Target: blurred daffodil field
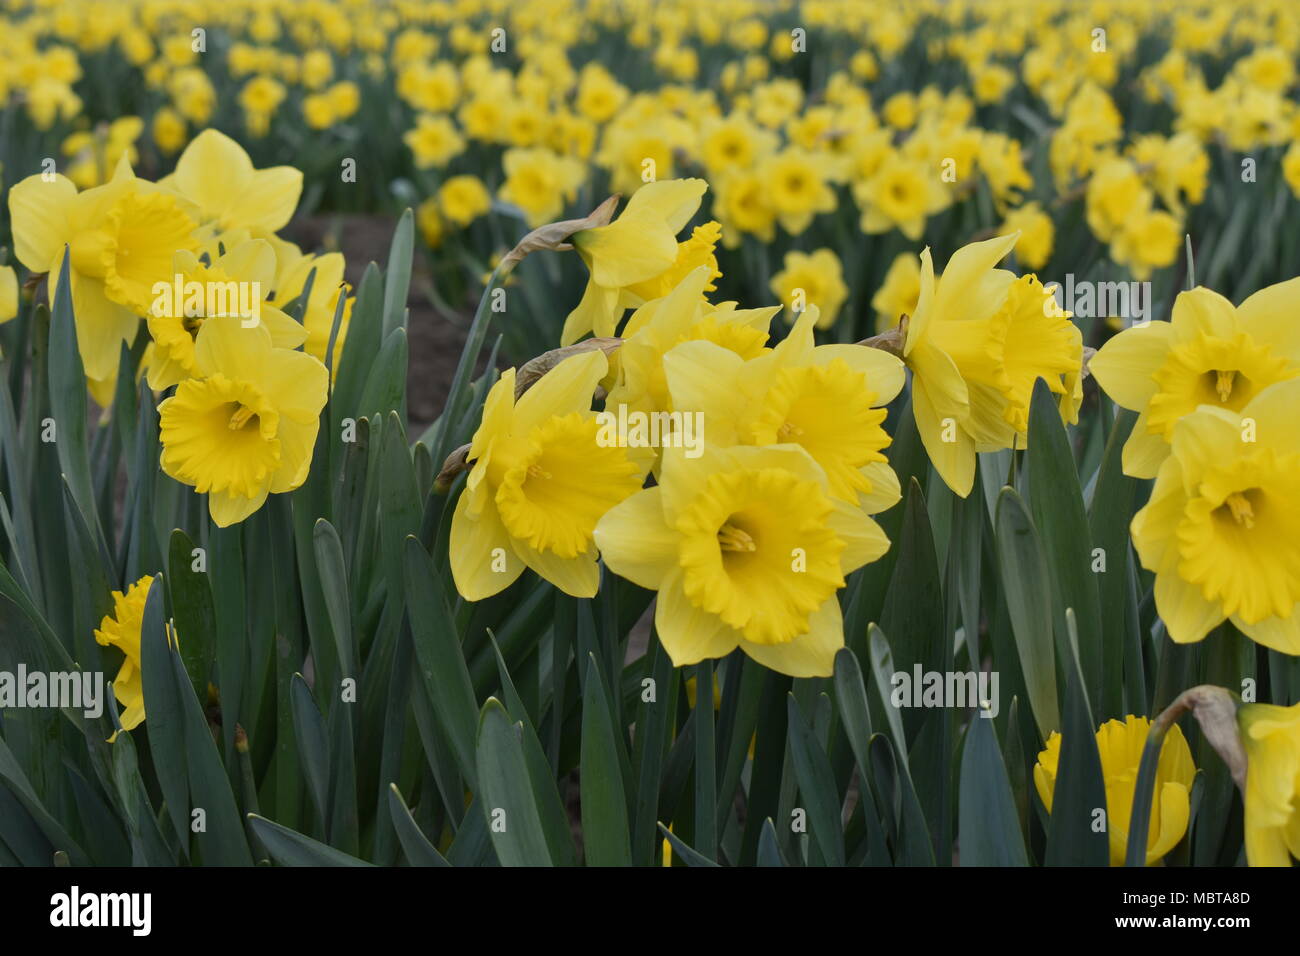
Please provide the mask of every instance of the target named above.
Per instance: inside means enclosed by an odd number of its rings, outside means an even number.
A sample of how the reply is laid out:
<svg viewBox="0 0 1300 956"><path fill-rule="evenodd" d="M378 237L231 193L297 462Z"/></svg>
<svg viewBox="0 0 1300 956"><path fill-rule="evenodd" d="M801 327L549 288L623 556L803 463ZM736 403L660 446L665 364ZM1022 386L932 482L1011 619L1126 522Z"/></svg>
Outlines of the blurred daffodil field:
<svg viewBox="0 0 1300 956"><path fill-rule="evenodd" d="M1289 0L390 0L0 0L0 865L1290 866L1300 851L1300 7Z"/></svg>

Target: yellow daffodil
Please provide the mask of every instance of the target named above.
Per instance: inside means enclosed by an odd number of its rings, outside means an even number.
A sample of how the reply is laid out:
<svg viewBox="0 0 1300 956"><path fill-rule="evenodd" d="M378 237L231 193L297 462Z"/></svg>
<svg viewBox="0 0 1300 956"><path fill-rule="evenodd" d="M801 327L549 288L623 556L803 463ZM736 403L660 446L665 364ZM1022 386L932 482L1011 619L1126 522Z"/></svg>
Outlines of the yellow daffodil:
<svg viewBox="0 0 1300 956"><path fill-rule="evenodd" d="M637 190L614 222L574 233L570 240L589 269L590 277L582 300L566 319L560 343L567 346L592 330L599 337L611 336L624 310L666 293L680 278L698 265L717 264L712 258L714 236L693 237L679 245L675 237L693 216L708 185L701 179L657 181ZM666 277L667 289L656 280Z"/></svg>
<svg viewBox="0 0 1300 956"><path fill-rule="evenodd" d="M922 441L938 473L952 490L964 498L973 486L976 452L1026 446L1030 396L1036 379L1044 378L1058 399L1064 421L1075 422L1081 397L1081 333L1056 307L1051 295L1032 275L1021 277L993 267L1016 245L1017 234L966 245L952 256L940 279L936 279L928 248L921 254L921 290L916 311L907 327L903 358L914 373L913 410Z"/></svg>
<svg viewBox="0 0 1300 956"><path fill-rule="evenodd" d="M238 143L216 130L208 129L199 134L186 148L178 160L175 172L158 183L169 187L197 205L202 224L212 224L217 231L248 229L256 238L277 231L287 224L297 205L302 189L302 172L288 165L255 170L248 155Z"/></svg>
<svg viewBox="0 0 1300 956"><path fill-rule="evenodd" d="M710 276L708 267L700 267L684 278L668 296L646 303L629 318L623 333L623 343L617 353L617 367L606 403L607 409L625 405L629 411L649 413L673 410L664 367L664 356L683 341L708 340L747 360L764 353L771 320L781 307L740 310L732 303L710 304L702 294Z"/></svg>
<svg viewBox="0 0 1300 956"><path fill-rule="evenodd" d="M833 497L825 473L801 446L776 445L765 447L708 448L695 460L674 449L666 450L659 485L637 493L606 513L595 529L595 539L610 569L638 585L657 591L656 631L675 666L726 656L738 647L762 665L796 677L831 675L835 653L844 643L842 618L837 594L849 572L881 556L890 544L882 531L858 506Z"/></svg>
<svg viewBox="0 0 1300 956"><path fill-rule="evenodd" d="M1198 288L1179 294L1169 322L1155 321L1128 329L1111 338L1089 362L1089 370L1103 389L1118 405L1140 413L1123 453L1124 473L1142 478L1153 478L1169 451L1176 423L1204 403L1237 412L1271 384L1300 377L1300 332L1293 318L1295 298L1300 294L1300 279L1294 279L1259 290L1235 308L1226 298L1208 289Z"/></svg>
<svg viewBox="0 0 1300 956"><path fill-rule="evenodd" d="M1245 845L1248 864L1252 866L1292 866L1294 858L1300 858L1300 704L1284 707L1266 704L1245 704L1238 712L1238 721L1248 762L1245 791Z"/></svg>
<svg viewBox="0 0 1300 956"><path fill-rule="evenodd" d="M261 507L268 494L292 491L305 481L310 466L322 408L326 401L328 377L324 366L309 354L273 347L271 334L264 325L244 327L238 317L215 317L204 320L194 343L195 375L179 383L174 394L159 405L162 470L173 478L208 495L210 517L220 528L239 523Z"/></svg>
<svg viewBox="0 0 1300 956"><path fill-rule="evenodd" d="M1150 729L1148 718L1128 715L1123 722L1113 719L1101 725L1096 735L1106 793L1106 824L1111 866L1122 866L1126 857L1129 824L1140 761ZM1190 794L1196 771L1188 745L1176 723L1167 732L1160 752L1148 833L1146 860L1148 866L1156 864L1176 846L1186 833L1190 816ZM1046 809L1051 812L1061 747L1061 733L1053 732L1033 769L1035 787Z"/></svg>
<svg viewBox="0 0 1300 956"><path fill-rule="evenodd" d="M46 180L41 173L22 180L9 193L16 256L32 273L48 273L49 297L54 302L65 246L70 249L70 281L79 348L87 376L104 380L116 374L122 344L133 342L140 323L153 301L153 283L170 278L174 252L198 248L191 205L173 194L135 177L124 156L109 183L78 193L72 181L56 173Z"/></svg>
<svg viewBox="0 0 1300 956"><path fill-rule="evenodd" d="M504 590L528 567L566 593L578 597L594 597L600 581L593 531L603 513L642 487L644 471L622 447L598 442L599 425L591 407L593 393L609 367L603 353L597 351L571 356L554 367L515 401L515 371L507 370L489 393L466 459L473 464L454 514L450 540L450 562L457 589L466 600L478 601Z"/></svg>
<svg viewBox="0 0 1300 956"><path fill-rule="evenodd" d="M1154 598L1171 640L1180 643L1197 642L1225 619L1253 640L1281 653L1300 654L1300 514L1294 504L1300 491L1300 433L1294 425L1300 410L1300 378L1263 388L1238 410L1207 403L1182 414L1173 427L1169 456L1161 463L1149 502L1134 516L1131 528L1134 545L1143 566L1155 573Z"/></svg>
<svg viewBox="0 0 1300 956"><path fill-rule="evenodd" d="M230 249L209 264L187 251L178 251L173 262L173 276L164 284L146 316L154 347L147 375L151 389L162 390L196 374L195 341L212 305L215 315L235 315L246 321L262 322L271 334L272 343L276 348L295 349L307 339L307 329L267 301L262 301L275 288L276 256L270 244L264 240L247 240ZM253 312L245 312L243 304L256 297ZM186 288L191 282L198 293L187 293ZM221 292L219 302L211 293L211 289ZM180 276L180 287L175 284L175 276Z"/></svg>
<svg viewBox="0 0 1300 956"><path fill-rule="evenodd" d="M792 322L799 313L813 306L818 309L819 328L828 328L833 325L841 307L848 296L848 288L843 279L841 262L832 249L824 248L808 254L793 250L785 255L782 270L771 279L770 289L786 307L786 320Z"/></svg>
<svg viewBox="0 0 1300 956"><path fill-rule="evenodd" d="M114 696L123 708L118 715L122 730L131 731L146 719L141 664L141 634L145 604L153 579L153 575L144 575L124 592L114 590L111 595L113 602L113 611L104 617L93 635L99 645L115 647L124 654L124 659L113 681Z"/></svg>
<svg viewBox="0 0 1300 956"><path fill-rule="evenodd" d="M816 214L833 211L836 206L835 195L828 182L831 174L831 164L823 155L795 147L790 147L767 158L758 171L767 192L770 205L782 227L793 236L806 231Z"/></svg>
<svg viewBox="0 0 1300 956"><path fill-rule="evenodd" d="M1020 233L1015 248L1017 259L1028 269L1041 269L1047 262L1052 252L1055 232L1053 221L1037 202L1030 202L1008 213L1000 230L1002 234Z"/></svg>
<svg viewBox="0 0 1300 956"><path fill-rule="evenodd" d="M558 219L566 203L573 198L584 177L584 167L571 157L557 155L546 148L516 149L507 150L502 160L506 178L500 190L500 197L523 211L530 228L536 228L544 223Z"/></svg>
<svg viewBox="0 0 1300 956"><path fill-rule="evenodd" d="M919 240L928 218L951 204L951 195L940 179L940 169L930 169L926 164L893 153L886 157L872 176L854 184L853 193L862 211L860 226L865 233L878 234L897 227L908 239Z"/></svg>
<svg viewBox="0 0 1300 956"><path fill-rule="evenodd" d="M733 351L706 340L688 341L670 350L663 360L673 410L702 414L706 442L711 446L794 444L804 448L825 472L830 493L836 498L860 504L869 515L889 509L899 500L899 483L883 452L892 439L883 429L885 409L905 383L902 361L881 350L851 344L815 345L812 331L818 322L815 307L803 315L784 341L748 361Z"/></svg>
<svg viewBox="0 0 1300 956"><path fill-rule="evenodd" d="M438 207L447 220L462 228L488 212L491 208L491 195L478 177L468 174L452 176L440 186L437 195Z"/></svg>

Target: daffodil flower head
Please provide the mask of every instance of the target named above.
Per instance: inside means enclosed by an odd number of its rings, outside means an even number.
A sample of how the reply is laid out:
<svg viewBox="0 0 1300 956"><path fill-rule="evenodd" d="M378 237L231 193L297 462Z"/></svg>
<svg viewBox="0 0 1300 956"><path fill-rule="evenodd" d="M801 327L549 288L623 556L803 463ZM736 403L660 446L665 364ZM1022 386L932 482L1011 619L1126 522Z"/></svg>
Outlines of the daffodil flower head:
<svg viewBox="0 0 1300 956"><path fill-rule="evenodd" d="M689 341L675 347L663 359L673 409L702 413L711 446L796 444L809 453L825 473L832 496L862 505L869 515L889 509L899 500L899 483L883 452L892 440L883 427L886 406L902 389L905 368L898 358L882 350L847 344L816 346L812 333L819 320L815 306L800 317L790 335L775 347L749 360L708 340Z"/></svg>
<svg viewBox="0 0 1300 956"><path fill-rule="evenodd" d="M1243 705L1238 711L1238 722L1248 762L1245 791L1245 845L1248 865L1253 866L1291 866L1293 858L1300 858L1300 704L1287 707L1257 703Z"/></svg>
<svg viewBox="0 0 1300 956"><path fill-rule="evenodd" d="M1128 715L1124 721L1111 720L1101 725L1096 735L1106 793L1107 831L1111 866L1121 866L1125 861L1131 813L1140 761L1152 725L1147 718ZM1149 824L1146 858L1147 866L1155 864L1174 848L1186 832L1190 816L1190 793L1196 771L1188 745L1179 727L1174 723L1166 734L1158 760L1153 804ZM1048 812L1052 810L1062 739L1060 732L1053 732L1034 767L1034 783L1039 796Z"/></svg>
<svg viewBox="0 0 1300 956"><path fill-rule="evenodd" d="M1044 378L1057 397L1060 412L1065 422L1075 422L1081 398L1082 339L1079 330L1034 275L1021 277L993 267L1012 250L1019 236L1015 233L963 247L955 253L937 280L928 248L921 254L921 288L915 314L908 323L903 358L914 373L913 409L921 439L938 473L953 491L965 498L973 484L976 452L1026 446L1029 404L1036 379Z"/></svg>
<svg viewBox="0 0 1300 956"><path fill-rule="evenodd" d="M664 356L674 347L684 342L699 340L711 341L745 358L757 357L765 350L771 321L781 307L738 310L733 303L711 304L703 296L710 277L708 266L701 266L690 272L668 295L644 304L629 318L623 332L623 345L619 348L617 377L609 391L607 408L626 405L629 410L649 413L674 410L664 370Z"/></svg>
<svg viewBox="0 0 1300 956"><path fill-rule="evenodd" d="M707 232L679 246L676 237L696 212L708 184L700 179L655 181L634 192L621 214L613 222L574 233L570 240L590 271L589 283L578 306L567 316L560 343L567 346L592 330L599 337L611 336L625 309L667 294L679 279L692 272L695 266L708 266L713 274L710 280L718 275L712 253L717 237Z"/></svg>
<svg viewBox="0 0 1300 956"><path fill-rule="evenodd" d="M150 388L162 390L196 374L195 341L211 304L220 315L237 315L246 322L255 320L264 324L270 333L273 347L292 350L303 344L308 332L303 326L270 303L260 301L274 288L276 264L275 251L266 240L245 240L208 263L187 250L178 251L173 260L173 278L165 282L164 294L157 296L146 317L154 349L148 369ZM237 307L255 291L259 297L256 317L239 314ZM195 296L186 291L191 282L201 295ZM221 291L220 301L209 293L213 288ZM175 275L180 277L179 288L175 283Z"/></svg>
<svg viewBox="0 0 1300 956"><path fill-rule="evenodd" d="M122 343L131 344L152 301L153 283L169 275L176 249L197 249L196 222L188 201L134 176L124 154L109 182L80 193L69 179L57 174L48 181L40 174L26 178L11 189L9 199L17 257L32 273L48 273L48 295L54 303L66 248L70 266L69 280L80 354L88 377L109 380L117 371Z"/></svg>
<svg viewBox="0 0 1300 956"><path fill-rule="evenodd" d="M1121 460L1126 474L1142 478L1153 478L1169 452L1176 423L1203 404L1239 412L1257 395L1270 385L1300 377L1300 329L1294 321L1294 304L1300 293L1300 278L1261 289L1236 308L1220 294L1200 287L1178 295L1170 322L1156 321L1124 330L1106 342L1089 363L1089 369L1102 388L1118 405L1140 413Z"/></svg>
<svg viewBox="0 0 1300 956"><path fill-rule="evenodd" d="M602 351L572 355L556 365L516 400L514 370L506 371L487 395L481 422L466 458L473 464L453 517L450 548L452 573L460 595L474 602L498 593L515 581L527 566L569 595L592 597L598 590L599 572L593 534L598 519L610 508L638 490L644 481L644 467L622 447L599 442L599 423L591 409L593 393L608 367Z"/></svg>
<svg viewBox="0 0 1300 956"><path fill-rule="evenodd" d="M112 591L113 611L103 618L93 635L99 645L115 647L123 653L124 659L113 681L114 696L124 709L118 715L121 728L129 732L145 720L145 713L141 663L141 634L145 604L153 579L153 575L145 575L124 591Z"/></svg>
<svg viewBox="0 0 1300 956"><path fill-rule="evenodd" d="M1131 521L1133 542L1143 566L1155 573L1154 601L1171 639L1179 643L1197 642L1226 619L1254 641L1282 653L1300 654L1300 518L1294 504L1300 494L1300 433L1294 425L1300 410L1300 378L1267 387L1237 412L1206 403L1187 415L1174 427L1171 453L1160 466L1150 499Z"/></svg>
<svg viewBox="0 0 1300 956"><path fill-rule="evenodd" d="M738 647L761 664L793 676L829 676L835 653L845 643L837 593L851 571L882 556L889 546L883 531L858 507L833 497L823 469L801 447L789 445L716 449L709 445L698 458L689 458L679 449L666 449L659 485L639 492L609 511L596 526L595 539L610 570L657 593L656 630L676 667L725 656Z"/></svg>
<svg viewBox="0 0 1300 956"><path fill-rule="evenodd" d="M297 206L302 190L303 176L301 171L288 165L256 170L246 151L233 139L214 129L206 129L194 138L179 157L175 172L158 182L190 200L198 207L201 222L219 231L246 227L256 236L277 231L287 224Z"/></svg>
<svg viewBox="0 0 1300 956"><path fill-rule="evenodd" d="M171 478L207 494L211 519L222 528L242 521L261 507L269 494L295 490L304 482L309 471L321 413L327 397L328 376L323 365L309 354L275 347L265 325L245 327L239 317L215 317L204 320L193 345L196 375L179 383L174 394L159 405L162 468Z"/></svg>

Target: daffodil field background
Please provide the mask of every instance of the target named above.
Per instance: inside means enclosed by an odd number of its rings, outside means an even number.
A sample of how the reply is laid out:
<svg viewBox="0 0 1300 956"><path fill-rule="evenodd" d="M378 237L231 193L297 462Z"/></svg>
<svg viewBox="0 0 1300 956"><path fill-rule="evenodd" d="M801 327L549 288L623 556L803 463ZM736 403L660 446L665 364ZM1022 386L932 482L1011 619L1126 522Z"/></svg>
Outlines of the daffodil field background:
<svg viewBox="0 0 1300 956"><path fill-rule="evenodd" d="M7 2L0 21L0 672L83 672L115 682L104 713L0 702L0 865L219 865L1288 865L1300 852L1300 612L1300 10L1290 3L1156 2L396 2ZM445 323L465 342L436 421L411 416L407 390L428 373L412 343L417 322ZM256 285L258 318L158 302L172 278ZM699 448L682 416L658 448L600 437L616 412L699 416ZM1122 309L1058 308L1050 287L1140 283ZM389 217L392 241L349 263L333 245L357 215ZM927 675L996 677L991 699L898 692ZM307 220L334 221L323 249L295 244Z"/></svg>

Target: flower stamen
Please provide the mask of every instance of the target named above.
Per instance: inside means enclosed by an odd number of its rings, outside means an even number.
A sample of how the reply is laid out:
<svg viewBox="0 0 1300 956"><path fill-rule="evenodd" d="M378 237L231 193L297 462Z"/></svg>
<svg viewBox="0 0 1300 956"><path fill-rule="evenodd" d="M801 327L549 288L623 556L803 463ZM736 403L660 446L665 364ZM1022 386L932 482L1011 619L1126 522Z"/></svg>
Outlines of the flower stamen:
<svg viewBox="0 0 1300 956"><path fill-rule="evenodd" d="M741 552L757 552L757 546L753 539L746 531L727 522L717 531L717 538L722 551Z"/></svg>

